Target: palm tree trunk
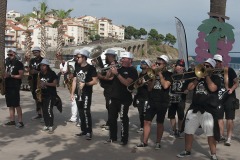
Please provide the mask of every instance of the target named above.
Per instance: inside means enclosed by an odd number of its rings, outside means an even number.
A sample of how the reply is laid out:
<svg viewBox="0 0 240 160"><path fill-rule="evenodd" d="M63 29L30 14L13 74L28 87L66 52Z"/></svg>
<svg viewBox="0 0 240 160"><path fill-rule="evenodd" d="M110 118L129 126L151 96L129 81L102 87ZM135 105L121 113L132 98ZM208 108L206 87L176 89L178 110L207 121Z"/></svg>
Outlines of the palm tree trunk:
<svg viewBox="0 0 240 160"><path fill-rule="evenodd" d="M1 94L3 95L5 91L4 86L3 80L2 78L5 71L4 63L5 61L5 32L6 18L7 2L7 0L1 0L0 3L0 79L2 79L1 83L0 81L0 86Z"/></svg>
<svg viewBox="0 0 240 160"><path fill-rule="evenodd" d="M46 41L46 36L45 25L43 24L41 24L41 56L44 57L46 56L46 48L47 50Z"/></svg>
<svg viewBox="0 0 240 160"><path fill-rule="evenodd" d="M225 16L226 10L226 1L228 0L210 0L210 12L213 13Z"/></svg>
<svg viewBox="0 0 240 160"><path fill-rule="evenodd" d="M63 40L63 31L62 26L61 24L58 28L57 43L57 52L59 55L60 57L62 54Z"/></svg>
<svg viewBox="0 0 240 160"><path fill-rule="evenodd" d="M32 40L30 31L27 29L26 32L25 43L26 41L26 48L25 59L25 63L26 61L29 65L29 63L31 56L31 52Z"/></svg>

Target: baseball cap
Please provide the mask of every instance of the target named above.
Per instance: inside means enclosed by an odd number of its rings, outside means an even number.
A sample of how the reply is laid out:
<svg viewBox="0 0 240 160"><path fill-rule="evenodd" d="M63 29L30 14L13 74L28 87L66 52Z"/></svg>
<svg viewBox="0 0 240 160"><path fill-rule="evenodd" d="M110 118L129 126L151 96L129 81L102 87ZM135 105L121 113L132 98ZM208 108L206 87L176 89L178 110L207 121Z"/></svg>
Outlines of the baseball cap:
<svg viewBox="0 0 240 160"><path fill-rule="evenodd" d="M179 59L178 61L177 59L176 66L178 66L185 67L185 63L183 59Z"/></svg>
<svg viewBox="0 0 240 160"><path fill-rule="evenodd" d="M214 59L210 58L208 58L205 62L210 64L213 68L216 66L216 61Z"/></svg>
<svg viewBox="0 0 240 160"><path fill-rule="evenodd" d="M88 58L89 58L89 56L90 52L88 50L84 49L80 49L78 54L82 55Z"/></svg>
<svg viewBox="0 0 240 160"><path fill-rule="evenodd" d="M142 60L141 63L145 63L150 67L152 63L151 62L149 59L144 59L146 60Z"/></svg>
<svg viewBox="0 0 240 160"><path fill-rule="evenodd" d="M115 50L109 49L107 50L106 51L105 55L117 55Z"/></svg>
<svg viewBox="0 0 240 160"><path fill-rule="evenodd" d="M34 47L33 47L31 51L33 52L34 51L41 51L40 47L36 46Z"/></svg>
<svg viewBox="0 0 240 160"><path fill-rule="evenodd" d="M43 60L39 63L42 64L49 65L49 60L47 59L41 59Z"/></svg>
<svg viewBox="0 0 240 160"><path fill-rule="evenodd" d="M17 52L16 48L10 48L7 52L13 51L11 52L17 53Z"/></svg>
<svg viewBox="0 0 240 160"><path fill-rule="evenodd" d="M121 58L128 58L133 59L133 54L129 52L121 52L120 55Z"/></svg>
<svg viewBox="0 0 240 160"><path fill-rule="evenodd" d="M222 63L223 59L222 56L218 54L215 54L213 58L215 60L221 61Z"/></svg>
<svg viewBox="0 0 240 160"><path fill-rule="evenodd" d="M163 59L167 64L169 61L169 60L168 56L164 55L162 55L157 58Z"/></svg>
<svg viewBox="0 0 240 160"><path fill-rule="evenodd" d="M76 56L78 54L80 54L80 50L79 49L75 49L73 52L73 55Z"/></svg>

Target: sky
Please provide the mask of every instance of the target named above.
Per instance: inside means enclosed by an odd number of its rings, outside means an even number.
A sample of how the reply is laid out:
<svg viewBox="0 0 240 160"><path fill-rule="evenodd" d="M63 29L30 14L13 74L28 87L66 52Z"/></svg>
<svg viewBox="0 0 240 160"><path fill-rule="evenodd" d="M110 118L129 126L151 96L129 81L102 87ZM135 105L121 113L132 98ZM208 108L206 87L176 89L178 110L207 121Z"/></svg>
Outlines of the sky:
<svg viewBox="0 0 240 160"><path fill-rule="evenodd" d="M204 20L209 18L208 13L210 10L210 0L140 0L45 0L45 1L50 9L62 9L67 10L72 8L71 17L79 17L85 15L90 15L99 18L106 17L112 20L113 24L119 25L132 26L138 29L145 28L148 32L151 29L156 29L160 33L164 35L170 33L177 36L176 32L175 19L174 17L178 17L184 25L187 37L188 51L189 55L195 55L196 41L198 34L197 28L202 22ZM233 48L231 52L240 52L240 29L239 12L240 0L227 0L226 15L231 19L226 21L234 27L235 41ZM23 14L30 13L34 7L39 8L41 0L8 0L8 10L14 10ZM233 56L240 56L240 54L230 54ZM177 44L175 46L177 49Z"/></svg>

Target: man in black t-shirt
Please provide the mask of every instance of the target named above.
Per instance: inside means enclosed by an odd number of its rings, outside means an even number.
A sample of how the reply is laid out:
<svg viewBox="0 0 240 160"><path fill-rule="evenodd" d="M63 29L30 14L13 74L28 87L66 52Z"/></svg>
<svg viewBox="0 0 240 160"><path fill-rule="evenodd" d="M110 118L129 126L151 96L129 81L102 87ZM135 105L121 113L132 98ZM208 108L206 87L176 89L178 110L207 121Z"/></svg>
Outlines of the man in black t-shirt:
<svg viewBox="0 0 240 160"><path fill-rule="evenodd" d="M180 79L181 80L177 80L173 81L171 86L170 93L170 105L168 111L168 117L170 120L171 125L172 129L169 136L172 137L180 138L180 131L181 129L184 116L185 105L186 99L186 95L188 92L187 88L189 80L188 82L188 80ZM183 59L180 59L179 61L178 59L174 68L173 76L176 75L180 74L184 74L185 68L185 63ZM176 112L178 116L178 125L176 126Z"/></svg>
<svg viewBox="0 0 240 160"><path fill-rule="evenodd" d="M140 122L140 126L139 130L137 130L138 133L142 133L143 132L144 124L144 118L145 116L148 103L148 82L145 82L149 80L147 74L148 69L151 68L151 61L149 59L145 59L140 62L140 67L142 70L140 74L139 73L139 78L137 82L137 86L141 86L137 88L137 92L135 96L134 97L133 106L138 108L139 118Z"/></svg>
<svg viewBox="0 0 240 160"><path fill-rule="evenodd" d="M85 135L86 136L86 140L91 140L92 138L92 127L91 108L90 110L92 99L93 85L96 85L98 82L96 70L93 66L87 63L87 59L89 56L90 52L84 49L82 49L78 51L77 56L78 61L75 65L74 77L73 79L71 95L71 99L76 101L81 121L81 133L75 135L77 136L81 136ZM77 94L77 98L75 99L75 93Z"/></svg>
<svg viewBox="0 0 240 160"><path fill-rule="evenodd" d="M17 125L16 126L16 128L23 128L24 126L22 118L22 110L20 106L20 88L22 81L21 81L23 74L23 65L16 57L17 51L16 53L16 48L13 48L8 50L8 57L5 66L6 66L5 75L4 73L5 83L5 93L6 91L5 97L7 106L9 109L10 117L10 121L4 124L7 126L13 125ZM16 109L18 117L18 123L16 124L15 121L15 109Z"/></svg>
<svg viewBox="0 0 240 160"><path fill-rule="evenodd" d="M161 141L164 129L164 125L163 125L168 106L169 106L169 92L170 86L172 82L172 78L171 77L172 73L167 70L166 67L169 60L168 56L164 55L160 55L162 56L158 57L156 63L152 67L155 73L156 77L156 78L151 81L149 81L148 86L149 95L148 104L148 108L146 112L146 115L144 119L144 121L143 142L142 142L135 147L146 147L148 142L148 140L150 133L151 123L156 114L157 116L156 120L157 122L157 135L155 149L160 149L161 147L160 143Z"/></svg>
<svg viewBox="0 0 240 160"><path fill-rule="evenodd" d="M193 140L193 136L197 129L201 126L205 134L208 138L208 142L210 150L211 155L211 159L217 159L216 154L216 141L220 139L219 128L217 118L217 108L219 104L218 97L218 92L220 84L220 79L217 75L213 75L206 70L212 69L215 67L216 63L211 57L203 63L204 67L200 70L204 73L203 76L205 77L200 77L190 82L188 86L188 90L193 90L193 96L192 103L189 109L186 114L185 125L184 132L185 130L185 150L176 156L182 158L191 155L191 152Z"/></svg>
<svg viewBox="0 0 240 160"><path fill-rule="evenodd" d="M98 73L98 78L100 82L101 87L104 89L103 93L105 98L106 104L107 114L108 116L106 117L109 117L109 113L110 99L111 91L112 89L113 77L108 77L107 74L109 74L110 70L109 71L101 73ZM116 55L117 57L116 51L112 50L113 49L108 49L105 54L106 58L105 59L107 67L109 67L112 63L116 63ZM107 118L106 124L105 124L100 127L107 129L105 130L109 130L109 118Z"/></svg>
<svg viewBox="0 0 240 160"><path fill-rule="evenodd" d="M42 103L37 101L36 96L37 80L37 76L40 71L40 62L41 62L43 58L41 56L41 51L40 47L33 47L32 50L33 56L36 56L30 60L29 67L30 68L29 72L30 74L28 79L29 81L32 94L34 101L35 99L37 115L32 118L33 119L42 119L42 113L41 106L42 108Z"/></svg>
<svg viewBox="0 0 240 160"><path fill-rule="evenodd" d="M51 70L51 69L49 66L49 62L47 59L43 59L40 63L40 71L37 76L37 82L38 80L37 88L40 92L36 93L36 96L41 96L41 99L36 99L42 102L42 109L45 126L43 127L42 131L46 131L50 134L54 133L53 132L54 118L53 109L54 103L57 97L57 90L56 92L57 80L58 78L55 72ZM41 95L37 95L38 93Z"/></svg>
<svg viewBox="0 0 240 160"><path fill-rule="evenodd" d="M132 94L128 91L127 86L129 86L132 82L136 80L138 76L137 71L132 65L133 58L133 54L129 52L121 52L120 56L121 58L120 62L122 66L121 68L117 69L116 67L112 67L111 70L112 75L110 76L114 76L113 81L112 87L112 91L110 96L111 100L109 110L110 133L110 136L106 143L110 142L117 141L117 130L118 126L117 123L118 113L120 113L121 125L121 141L120 145L125 145L128 143L129 129L129 120L128 113L130 104L131 106L132 100Z"/></svg>
<svg viewBox="0 0 240 160"><path fill-rule="evenodd" d="M216 68L226 70L226 72L222 72L218 74L221 80L221 89L220 89L218 94L219 98L222 97L225 92L226 91L227 91L226 98L223 98L223 102L222 103L219 107L219 120L220 134L221 136L220 141L224 141L226 140L225 144L226 146L230 146L231 144L231 140L233 129L233 121L235 118L235 109L233 103L236 98L236 94L235 91L238 86L238 80L237 76L235 72L232 68L223 66L223 59L221 55L217 54L212 58L216 61ZM224 120L223 122L224 112L225 114L227 133L227 140L224 136Z"/></svg>

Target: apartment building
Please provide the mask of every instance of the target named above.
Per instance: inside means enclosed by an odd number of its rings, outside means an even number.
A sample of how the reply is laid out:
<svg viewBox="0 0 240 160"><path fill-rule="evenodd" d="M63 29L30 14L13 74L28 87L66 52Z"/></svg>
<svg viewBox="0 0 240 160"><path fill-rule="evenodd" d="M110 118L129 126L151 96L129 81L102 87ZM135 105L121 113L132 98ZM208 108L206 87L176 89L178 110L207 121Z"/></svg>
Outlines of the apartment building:
<svg viewBox="0 0 240 160"><path fill-rule="evenodd" d="M15 20L15 18L19 17L22 15L20 13L13 10L11 10L7 12L6 15L7 20L8 19Z"/></svg>
<svg viewBox="0 0 240 160"><path fill-rule="evenodd" d="M75 45L80 44L85 40L84 38L86 34L86 27L80 26L82 25L72 24L68 24L67 27L67 29L65 33L65 37L69 38L67 39L65 39L65 43L69 45Z"/></svg>

